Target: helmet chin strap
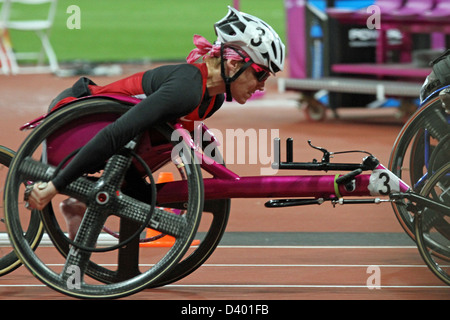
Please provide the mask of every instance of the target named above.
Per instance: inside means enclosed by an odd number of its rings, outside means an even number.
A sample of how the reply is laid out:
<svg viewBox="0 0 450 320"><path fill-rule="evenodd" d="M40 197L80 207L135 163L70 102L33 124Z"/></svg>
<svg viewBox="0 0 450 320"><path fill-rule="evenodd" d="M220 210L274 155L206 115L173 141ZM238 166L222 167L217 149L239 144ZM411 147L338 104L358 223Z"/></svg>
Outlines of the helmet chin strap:
<svg viewBox="0 0 450 320"><path fill-rule="evenodd" d="M222 42L221 47L221 75L224 81L226 90L226 101L230 102L232 101L231 84L234 81L253 63L252 60L248 59L244 65L232 76L234 77L229 77L226 75L225 68L225 60L223 57L224 49L224 45ZM231 47L229 48L231 48L235 51L245 59L245 57L235 49Z"/></svg>

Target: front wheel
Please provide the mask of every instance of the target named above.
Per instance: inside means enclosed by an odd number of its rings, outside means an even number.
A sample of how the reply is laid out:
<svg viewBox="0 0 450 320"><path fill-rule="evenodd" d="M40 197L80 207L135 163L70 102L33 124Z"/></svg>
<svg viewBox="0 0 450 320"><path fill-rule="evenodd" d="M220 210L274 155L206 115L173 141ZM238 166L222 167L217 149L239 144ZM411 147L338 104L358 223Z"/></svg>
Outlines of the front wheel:
<svg viewBox="0 0 450 320"><path fill-rule="evenodd" d="M188 199L185 204L185 213L181 216L172 214L127 194L123 188L127 171L134 158L125 151L115 155L93 176L81 177L72 183L64 190L64 194L78 199L86 204L87 209L76 237L67 254L62 254L58 246L45 248L42 252L33 252L23 234L24 226L20 216L20 200L23 195L23 182L28 181L50 181L55 168L51 163L60 156L64 147L75 148L77 141L88 135L93 127L104 126L103 122L120 116L126 107L119 103L102 99L89 99L82 102L70 105L52 114L30 134L21 146L11 164L5 191L5 215L12 242L18 256L37 278L50 287L65 294L80 298L117 298L135 293L154 284L177 265L187 251L195 235L200 221L203 204L203 184L200 167L194 159L195 155L189 147L182 150L191 150L180 155L187 177L186 183ZM173 246L159 250L139 250L139 237L134 237L136 231L146 227L148 221L155 230L171 235L176 239ZM132 241L114 250L99 252L104 226L110 223L118 226L120 234L126 239L133 237ZM50 148L58 146L58 138L61 142L56 153ZM56 222L62 230L65 224ZM150 178L149 185L155 185ZM154 201L155 197L151 196L149 200Z"/></svg>

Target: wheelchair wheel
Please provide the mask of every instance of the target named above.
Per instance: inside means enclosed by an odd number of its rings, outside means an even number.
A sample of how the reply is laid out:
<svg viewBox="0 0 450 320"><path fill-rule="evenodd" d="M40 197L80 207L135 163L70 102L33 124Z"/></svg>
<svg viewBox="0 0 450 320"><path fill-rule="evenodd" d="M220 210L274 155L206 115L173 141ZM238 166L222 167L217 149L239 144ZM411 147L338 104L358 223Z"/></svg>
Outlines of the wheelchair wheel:
<svg viewBox="0 0 450 320"><path fill-rule="evenodd" d="M426 208L420 213L416 215L415 220L414 228L417 245L421 255L431 271L440 279L450 286L450 163L448 163L435 172L422 190L421 195L443 204L449 208L446 211L442 210L434 210L430 208Z"/></svg>
<svg viewBox="0 0 450 320"><path fill-rule="evenodd" d="M414 191L419 193L433 172L430 167L430 160L434 150L440 141L442 141L450 132L450 126L440 100L436 98L425 105L414 114L403 127L395 142L390 156L389 169L395 174L412 187ZM414 240L414 214L408 211L404 205L400 203L393 203L393 208L397 218L403 228L410 237Z"/></svg>
<svg viewBox="0 0 450 320"><path fill-rule="evenodd" d="M8 237L8 234L4 219L4 213L3 196L0 200L1 220L0 226L1 230L0 233L1 237L0 239L1 243L0 248L0 277L13 271L21 265L21 263L14 251ZM21 203L21 210L24 211L24 224L27 219L28 221L28 225L25 236L32 250L35 250L39 244L43 233L43 225L40 219L38 212L33 210L32 212L26 210L23 203ZM3 193L9 166L15 154L13 150L0 145L0 188L2 195Z"/></svg>
<svg viewBox="0 0 450 320"><path fill-rule="evenodd" d="M304 113L305 117L308 121L319 122L324 121L326 117L327 107L322 103L316 99L315 99L313 95L309 94L305 94L299 101L300 106L299 107Z"/></svg>
<svg viewBox="0 0 450 320"><path fill-rule="evenodd" d="M166 285L179 280L187 276L199 268L212 254L218 245L225 231L230 213L231 199L217 199L213 200L205 200L201 223L198 231L203 231L204 235L201 240L200 244L192 249L185 258L181 261L166 275L161 280L154 283L153 287ZM224 163L222 156L216 147L213 152L215 160L219 163ZM207 142L203 142L203 149L207 148L211 150L211 146L208 146ZM202 176L207 176L208 172L203 171Z"/></svg>
<svg viewBox="0 0 450 320"><path fill-rule="evenodd" d="M193 272L205 262L213 252L219 243L225 231L230 211L230 199L205 200L199 230L202 234L200 245L192 246L180 262L160 280L153 283L148 287L159 287L177 281ZM141 153L145 154L146 146L150 145L157 148L158 155L148 154L146 160L156 177L162 172L171 172L176 180L186 180L186 175L182 164L172 161L171 156L172 145L170 144L173 128L167 125L151 131L142 144ZM59 227L57 219L61 214L53 212L58 210L58 201L52 205L47 206L43 211L42 217L48 233L59 252L65 257L69 254L70 246L67 236ZM110 271L96 263L90 262L87 273L99 281L106 283L113 283L118 281L118 274ZM164 234L157 234L150 239L143 235L139 242L135 244L140 252L150 252L158 250L157 240ZM174 212L184 211L185 203L157 203L161 207ZM103 228L108 231L102 234L106 236L111 235L110 241L120 238L122 233L116 232L117 225ZM214 155L214 159L220 163L224 162L218 149L212 150L207 141L203 141L203 148L209 148ZM60 162L63 156L48 155L51 161L56 164ZM105 100L94 103L98 106L106 104L111 106L111 101ZM65 131L69 131L78 126L77 122L65 127ZM110 115L112 109L108 112L103 112L101 118L115 117ZM120 110L115 110L119 115L129 108L123 105ZM51 140L51 147L55 150L55 141ZM60 145L67 146L67 138ZM75 146L63 154L69 154ZM77 147L76 143L70 143ZM148 196L144 193L143 197Z"/></svg>
<svg viewBox="0 0 450 320"><path fill-rule="evenodd" d="M89 99L74 103L52 114L30 134L19 149L11 165L5 192L5 215L13 245L19 257L39 280L56 290L68 295L80 298L117 298L135 293L157 282L177 264L187 251L195 235L200 221L203 204L203 184L200 168L191 149L185 148L180 156L185 172L188 198L183 205L185 212L182 216L174 215L127 194L123 183L129 168L138 157L133 156L139 152L139 144L134 154L125 150L111 157L104 168L95 168L100 172L81 177L69 185L62 193L78 199L85 204L87 208L74 242L69 245L66 239L52 238L56 247L49 247L38 254L30 250L30 246L23 236L23 224L19 215L19 202L23 192L22 185L24 181L47 181L51 179L55 166L73 150L83 145L101 129L126 111L129 107L114 101L102 99ZM176 238L172 247L149 251L139 250L139 239L136 235L147 226L149 221L152 228ZM101 241L104 226L109 224L118 226L121 238L118 243L110 248ZM52 234L64 233L64 224L56 214L46 220L46 226ZM49 211L50 206L54 211L60 199L55 199L49 207L42 211L44 217ZM151 171L147 183L151 190L156 190ZM157 196L148 194L152 204L156 201ZM144 161L138 161L137 166L146 166ZM52 252L64 253L56 255Z"/></svg>

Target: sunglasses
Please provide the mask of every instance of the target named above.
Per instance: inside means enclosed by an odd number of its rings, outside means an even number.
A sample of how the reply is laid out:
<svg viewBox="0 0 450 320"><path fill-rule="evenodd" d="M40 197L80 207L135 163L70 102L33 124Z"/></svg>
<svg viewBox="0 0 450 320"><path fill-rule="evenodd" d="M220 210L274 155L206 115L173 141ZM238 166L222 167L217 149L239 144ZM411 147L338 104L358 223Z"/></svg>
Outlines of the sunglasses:
<svg viewBox="0 0 450 320"><path fill-rule="evenodd" d="M263 82L266 81L271 74L268 70L254 63L253 63L250 65L254 71L255 76L256 78L259 82Z"/></svg>

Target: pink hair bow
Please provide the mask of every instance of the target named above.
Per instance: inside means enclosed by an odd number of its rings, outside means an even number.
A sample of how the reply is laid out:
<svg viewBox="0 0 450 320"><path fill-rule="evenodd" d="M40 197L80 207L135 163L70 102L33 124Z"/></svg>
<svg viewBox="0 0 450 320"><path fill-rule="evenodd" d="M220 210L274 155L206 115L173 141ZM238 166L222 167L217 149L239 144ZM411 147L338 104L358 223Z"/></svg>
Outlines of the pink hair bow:
<svg viewBox="0 0 450 320"><path fill-rule="evenodd" d="M199 35L194 35L193 41L196 48L192 50L186 59L188 63L193 64L201 57L204 59L207 54L211 57L219 57L221 49L221 44L217 42L212 45L208 40L203 37ZM224 58L232 60L239 60L237 61L243 60L242 56L238 54L235 50L229 48L225 48L224 53ZM243 51L239 50L240 53L247 57L249 56Z"/></svg>

